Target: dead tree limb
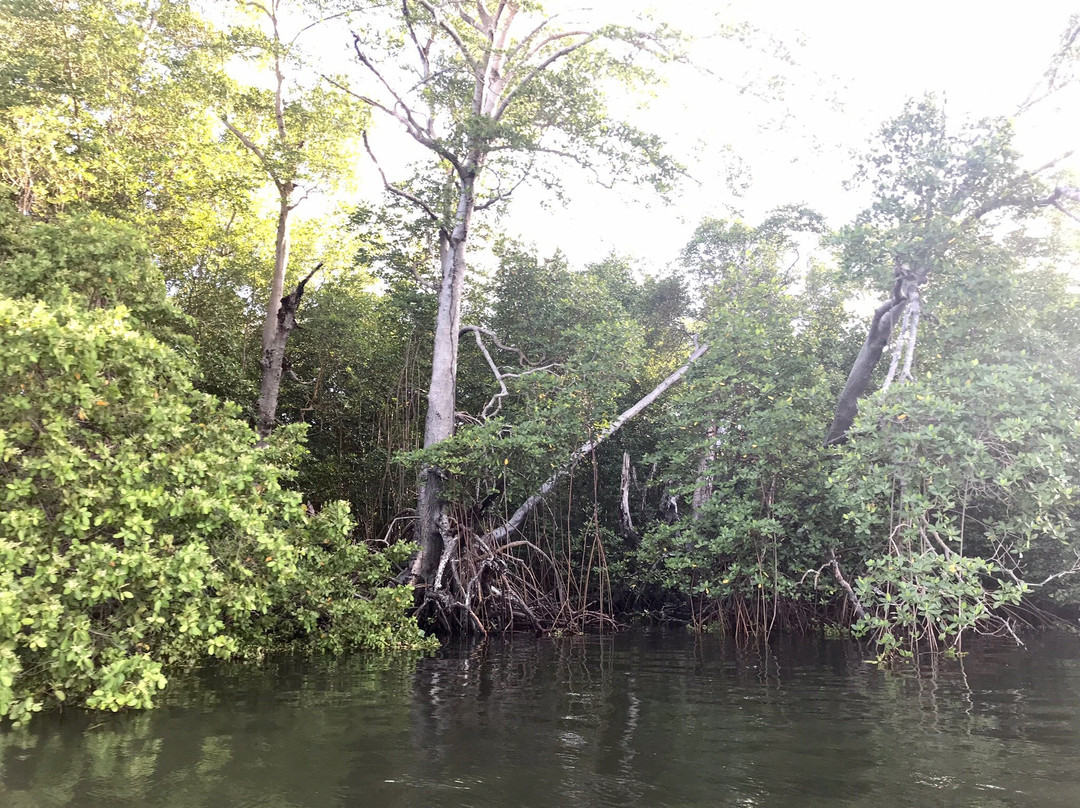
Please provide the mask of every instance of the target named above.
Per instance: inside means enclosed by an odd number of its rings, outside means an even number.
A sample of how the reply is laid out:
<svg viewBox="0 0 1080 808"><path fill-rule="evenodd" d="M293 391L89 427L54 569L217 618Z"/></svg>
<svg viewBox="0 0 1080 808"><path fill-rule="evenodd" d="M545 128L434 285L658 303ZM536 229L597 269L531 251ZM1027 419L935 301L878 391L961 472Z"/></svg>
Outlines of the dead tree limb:
<svg viewBox="0 0 1080 808"><path fill-rule="evenodd" d="M840 569L839 564L834 552L830 551L830 562L829 564L832 568L834 576L851 604L858 618L862 619L867 616L866 611L850 584L843 575Z"/></svg>
<svg viewBox="0 0 1080 808"><path fill-rule="evenodd" d="M704 344L695 350L684 364L665 379L648 394L620 415L594 438L575 450L566 464L545 481L537 491L525 501L503 525L489 532L482 537L485 542L505 541L513 531L519 530L531 512L550 495L560 481L585 457L629 421L654 402L685 375L692 365L708 351L710 345Z"/></svg>
<svg viewBox="0 0 1080 808"><path fill-rule="evenodd" d="M309 274L300 281L293 292L281 298L280 305L277 311L277 327L263 352L260 363L263 371L260 393L257 405L257 428L259 436L258 445L264 448L267 444L266 439L275 426L277 405L283 371L286 345L291 333L296 327L296 316L306 285L324 264L320 262Z"/></svg>
<svg viewBox="0 0 1080 808"><path fill-rule="evenodd" d="M554 363L538 367L529 367L519 373L505 372L497 365L483 340L483 336L489 337L499 349L517 354L523 367L531 365L522 349L512 346L504 345L493 331L479 326L467 325L460 329L459 336L469 332L473 333L478 347L501 389L488 402L483 409L479 420L484 421L496 415L501 409L502 401L509 393L506 381L535 373L548 371L560 366Z"/></svg>

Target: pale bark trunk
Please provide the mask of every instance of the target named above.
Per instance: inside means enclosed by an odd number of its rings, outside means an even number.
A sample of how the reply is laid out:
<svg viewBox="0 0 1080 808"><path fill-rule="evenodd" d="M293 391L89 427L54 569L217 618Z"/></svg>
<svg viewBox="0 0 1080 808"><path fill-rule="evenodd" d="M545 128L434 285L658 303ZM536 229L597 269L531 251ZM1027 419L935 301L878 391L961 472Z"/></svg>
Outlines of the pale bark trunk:
<svg viewBox="0 0 1080 808"><path fill-rule="evenodd" d="M262 351L260 361L262 372L260 392L257 404L256 424L261 443L267 438L276 424L276 414L286 346L288 336L295 324L295 311L292 315L292 323L283 333L280 312L282 308L285 276L288 263L290 243L289 237L292 183L287 183L282 187L275 245L275 258L268 303L262 333Z"/></svg>
<svg viewBox="0 0 1080 808"><path fill-rule="evenodd" d="M629 500L629 492L631 480L631 459L628 451L623 453L620 489L620 534L627 540L636 540L637 536L632 519Z"/></svg>
<svg viewBox="0 0 1080 808"><path fill-rule="evenodd" d="M699 463L698 474L696 484L692 498L692 515L695 520L699 518L699 511L711 497L713 493L713 482L710 471L716 459L716 444L718 432L718 428L715 422L712 422L706 432L709 442L707 450Z"/></svg>
<svg viewBox="0 0 1080 808"><path fill-rule="evenodd" d="M285 348L290 335L296 326L296 316L306 284L322 265L320 262L297 286L291 294L281 299L277 314L277 326L270 345L264 352L264 371L259 402L261 407L265 402L272 418L275 412L284 364ZM274 426L274 420L258 423L259 440L258 445L264 448L267 444L267 439Z"/></svg>
<svg viewBox="0 0 1080 808"><path fill-rule="evenodd" d="M425 423L424 448L429 448L453 435L456 404L456 379L459 335L461 322L461 305L467 256L466 249L469 226L475 203L472 181L464 184L459 198L454 227L451 233L442 235L440 242L440 259L442 275L437 316L431 378L428 391L428 405ZM433 584L439 560L443 553L444 530L440 530L445 507L442 496L445 473L440 469L426 466L420 473L415 539L419 548L410 569L413 580Z"/></svg>
<svg viewBox="0 0 1080 808"><path fill-rule="evenodd" d="M425 449L453 436L456 401L455 391L461 302L466 264L466 250L471 216L476 208L475 188L493 141L482 125L468 137L460 157L433 135L434 108L428 116L417 115L363 51L358 37L354 37L354 49L359 60L374 76L394 101L382 103L361 94L353 94L404 124L407 134L452 166L458 186L458 199L451 229L440 212L411 192L384 181L389 191L415 204L442 227L440 264L442 273L424 439ZM536 42L542 26L517 45L511 45L510 32L520 4L500 2L493 11L478 3L476 19L460 3L446 4L417 0L416 6L426 11L435 33L446 38L464 58L472 72L473 94L470 113L476 122L499 123L521 89L556 61L564 58L594 39L587 31L553 34ZM444 554L444 536L456 536L445 517L444 473L436 468L423 468L420 473L417 512L414 535L419 550L408 570L413 583L438 588L438 561ZM417 47L423 80L433 78L429 56L430 41L425 47L409 24L409 34ZM454 24L443 18L443 12L452 10L481 36L476 42L462 36ZM548 44L566 39L566 45L530 64L530 60ZM524 63L517 69L506 65L516 54ZM497 193L485 202L488 206L506 195Z"/></svg>

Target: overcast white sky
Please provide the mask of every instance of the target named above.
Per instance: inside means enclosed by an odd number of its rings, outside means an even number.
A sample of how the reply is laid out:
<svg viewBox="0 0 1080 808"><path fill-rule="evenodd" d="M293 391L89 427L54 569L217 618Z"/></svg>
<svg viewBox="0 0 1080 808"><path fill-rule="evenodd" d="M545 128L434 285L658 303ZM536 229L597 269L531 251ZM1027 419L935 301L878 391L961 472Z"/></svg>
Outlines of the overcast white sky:
<svg viewBox="0 0 1080 808"><path fill-rule="evenodd" d="M694 60L713 75L678 68L653 101L647 122L674 144L699 184L688 183L670 206L644 194L620 194L580 185L567 209L542 210L536 193L522 194L507 225L548 251L560 245L577 265L613 251L639 257L656 268L673 259L703 215L730 216L734 207L752 221L783 203L804 202L823 211L835 226L843 223L862 207L865 199L841 186L852 172L851 150L860 150L882 122L898 113L906 99L930 91L941 94L954 117L1012 114L1042 75L1072 12L1080 11L1080 4L1063 0L1030 0L1024 3L980 0L907 0L901 4L859 0L734 0L728 4L696 0L662 3L651 0L594 0L587 4L598 17L623 17L651 6L654 16L701 37L693 47ZM1019 144L1033 168L1080 145L1080 98L1075 90L1052 99L1016 121ZM761 31L761 43L740 46L715 36L723 24L745 20ZM765 80L775 74L785 80L780 100L761 100L737 90L747 79ZM725 179L735 157L743 162L749 184L741 198L733 195ZM788 65L768 55L768 36L784 43L794 63ZM584 3L561 0L546 6L581 7Z"/></svg>
<svg viewBox="0 0 1080 808"><path fill-rule="evenodd" d="M545 0L544 7L568 20L631 22L643 11L696 37L690 51L695 67L673 66L639 122L665 138L693 176L667 204L647 191L611 191L590 185L584 175L569 185L571 202L564 208L537 189L520 188L500 229L534 243L546 254L560 247L577 267L613 252L641 259L642 269L660 269L673 260L704 216L730 217L739 211L752 223L777 205L801 202L821 210L835 227L844 223L865 205L866 197L842 187L853 171L853 157L885 120L899 113L905 100L930 91L944 98L954 118L1012 114L1042 76L1072 13L1080 10L1079 0L908 0L888 3L868 0ZM1016 121L1018 145L1033 168L1080 145L1080 87L1036 107ZM404 140L393 123L382 120L371 135L389 168ZM719 35L725 26L747 22L759 33L743 44ZM742 90L748 84L760 88L778 77L783 90L773 98ZM364 168L361 185L376 199L382 183L372 168ZM348 57L348 42L325 42L319 48ZM1080 156L1062 164L1080 174ZM736 196L729 180L733 174L743 192ZM789 63L775 57L778 46L790 56ZM307 205L307 215L318 215L319 205Z"/></svg>

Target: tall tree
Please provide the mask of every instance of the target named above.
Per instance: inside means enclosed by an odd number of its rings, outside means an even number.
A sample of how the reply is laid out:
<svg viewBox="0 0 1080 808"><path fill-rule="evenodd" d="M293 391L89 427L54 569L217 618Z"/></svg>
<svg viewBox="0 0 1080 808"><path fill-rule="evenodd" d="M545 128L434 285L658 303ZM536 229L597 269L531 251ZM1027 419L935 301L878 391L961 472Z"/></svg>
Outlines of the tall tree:
<svg viewBox="0 0 1080 808"><path fill-rule="evenodd" d="M558 187L564 166L577 163L601 177L645 180L663 188L674 179L679 167L661 153L658 139L609 117L604 101L602 77L634 83L647 74L639 64L641 55L663 49L665 36L612 27L589 29L563 28L537 4L505 0L481 2L408 0L384 7L393 20L394 36L354 33L354 52L368 79L366 86L353 85L349 91L398 123L433 159L425 182L386 184L389 191L419 207L439 231L440 249L438 311L423 445L428 448L454 435L458 349L468 250L474 213L505 201L521 183L533 177ZM419 551L412 568L413 580L433 582L449 529L443 498L445 471L426 467L421 473L416 533Z"/></svg>
<svg viewBox="0 0 1080 808"><path fill-rule="evenodd" d="M319 85L303 85L305 61L299 43L301 36L325 21L321 18L310 19L302 2L242 0L239 4L252 18L253 25L235 27L229 37L234 53L242 55L269 72L269 89L234 85L225 93L220 120L251 155L277 191L277 215L272 275L262 332L260 392L256 409L256 427L264 440L275 426L287 342L296 320L296 311L310 273L289 296L284 294L286 274L289 268L291 213L313 191L338 185L349 176L348 160L353 133L366 124L366 111L355 102ZM284 30L286 15L295 31L290 35Z"/></svg>
<svg viewBox="0 0 1080 808"><path fill-rule="evenodd" d="M944 109L932 98L909 102L902 114L882 127L879 143L859 167L858 178L875 184L875 201L841 235L844 266L866 280L878 284L886 280L892 288L889 298L875 309L863 347L853 363L825 440L826 445L842 443L897 324L903 324L883 386L887 389L900 369L900 380L911 379L922 306L921 289L931 276L943 284L956 281L956 270L981 250L998 242L1007 225L1016 226L1039 209L1054 208L1067 212L1066 202L1080 198L1078 189L1064 184L1052 185L1041 177L1054 163L1033 171L1023 170L1011 144L1012 128L1006 120L988 119L952 130Z"/></svg>

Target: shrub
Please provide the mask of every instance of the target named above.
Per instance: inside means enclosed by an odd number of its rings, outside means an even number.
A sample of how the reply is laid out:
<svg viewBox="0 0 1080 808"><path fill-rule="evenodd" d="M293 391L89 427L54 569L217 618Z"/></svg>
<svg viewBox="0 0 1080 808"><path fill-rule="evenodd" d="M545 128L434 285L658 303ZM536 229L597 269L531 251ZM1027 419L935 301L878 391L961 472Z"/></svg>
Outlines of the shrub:
<svg viewBox="0 0 1080 808"><path fill-rule="evenodd" d="M76 701L95 709L146 708L166 682L166 665L259 652L313 638L322 648L377 647L421 642L414 622L405 619L401 592L378 589L392 561L351 543L348 510L339 504L310 515L298 494L285 487L301 450L296 429L280 430L267 450L255 449L255 435L234 407L194 390L182 357L139 329L125 309L0 298L0 479L0 716L19 721L48 704Z"/></svg>

